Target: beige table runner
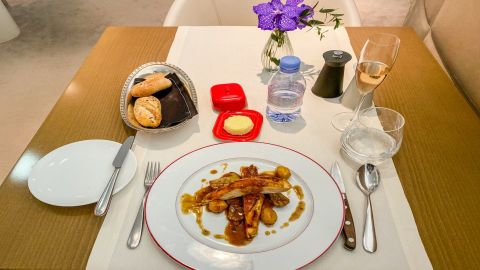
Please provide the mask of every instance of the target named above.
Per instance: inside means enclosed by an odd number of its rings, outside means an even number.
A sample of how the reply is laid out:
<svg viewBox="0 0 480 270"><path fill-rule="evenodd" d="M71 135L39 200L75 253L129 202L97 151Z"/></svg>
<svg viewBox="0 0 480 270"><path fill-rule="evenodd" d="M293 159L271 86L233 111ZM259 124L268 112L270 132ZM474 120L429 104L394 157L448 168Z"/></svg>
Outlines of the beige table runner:
<svg viewBox="0 0 480 270"><path fill-rule="evenodd" d="M143 176L146 161L159 160L164 167L181 155L202 146L218 142L210 132L218 114L212 110L209 92L211 86L218 83L237 82L243 86L248 100L248 107L264 114L266 104L267 84L270 74L261 72L260 54L269 34L254 27L179 27L167 61L180 67L191 77L197 90L200 114L186 127L171 133L156 135L137 133L134 150L140 165L138 173L126 189L114 197L110 210L100 231L89 259L87 269L175 269L181 267L161 251L150 238L146 229L140 246L135 250L129 250L125 245L143 193ZM309 156L328 169L335 159L340 163L356 226L358 246L354 252L348 252L343 247L343 239L339 239L327 253L308 266L309 269L426 269L432 268L419 237L415 223L402 189L392 161L388 161L380 167L382 175L382 185L372 197L374 208L379 250L374 254L367 254L361 246L365 203L364 197L355 185L353 179L355 168L349 166L341 157L338 150L340 134L330 126L330 119L336 113L349 110L339 105L337 99L326 100L314 96L310 90L323 63L322 52L332 49L341 49L354 55L345 28L330 30L326 39L319 41L314 32L298 31L289 34L296 54L303 60L303 71L306 75L307 85L302 112L303 118L294 123L283 125L274 124L265 119L261 134L257 140L288 146ZM345 68L345 87L353 76L353 60Z"/></svg>

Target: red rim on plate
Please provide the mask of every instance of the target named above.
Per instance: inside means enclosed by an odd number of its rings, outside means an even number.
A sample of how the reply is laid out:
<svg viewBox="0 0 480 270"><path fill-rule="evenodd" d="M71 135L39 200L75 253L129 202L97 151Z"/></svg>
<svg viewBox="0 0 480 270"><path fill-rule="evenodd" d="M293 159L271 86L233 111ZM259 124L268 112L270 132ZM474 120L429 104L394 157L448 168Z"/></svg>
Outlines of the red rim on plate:
<svg viewBox="0 0 480 270"><path fill-rule="evenodd" d="M228 141L235 141L242 142L251 141L258 137L259 133L260 133L263 121L263 116L258 112L254 110L243 110L239 111L225 111L220 113L217 119L212 131L215 137L221 140ZM246 116L250 118L253 122L254 126L252 130L248 133L243 135L231 135L223 128L225 120L231 116Z"/></svg>
<svg viewBox="0 0 480 270"><path fill-rule="evenodd" d="M344 202L342 198L340 189L335 181L327 170L317 162L311 158L297 151L290 148L274 144L262 142L250 142L261 144L270 145L286 149L296 153L302 156L316 164L328 175L330 179L334 184L338 192L339 196L339 200L342 206L342 220L339 227L338 231L330 244L316 257L306 262L302 265L298 267L298 269L302 268L312 263L319 258L329 250L338 238L342 230L345 219L345 206ZM171 258L178 263L183 266L190 269L196 269L182 262L172 254L169 253L157 240L154 236L151 228L148 221L147 214L147 203L149 200L150 190L145 201L144 206L145 223L146 223L150 236L161 250ZM183 158L195 152L206 148L213 147L218 145L222 145L224 143L214 144L205 146L194 150L179 157L163 169L153 184L153 186L163 173L172 165Z"/></svg>

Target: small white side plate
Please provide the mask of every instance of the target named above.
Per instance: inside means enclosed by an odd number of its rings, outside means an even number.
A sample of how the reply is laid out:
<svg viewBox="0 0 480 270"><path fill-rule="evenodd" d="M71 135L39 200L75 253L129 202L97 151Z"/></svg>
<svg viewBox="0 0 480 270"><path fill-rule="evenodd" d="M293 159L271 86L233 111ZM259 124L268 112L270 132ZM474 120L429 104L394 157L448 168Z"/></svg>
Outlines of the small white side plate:
<svg viewBox="0 0 480 270"><path fill-rule="evenodd" d="M30 191L37 199L48 204L59 206L78 206L93 203L98 201L114 170L112 163L121 145L120 143L106 140L85 140L65 145L50 152L36 163L28 179L28 186ZM131 180L135 173L137 165L136 158L130 149L121 169L115 186L114 193L116 193L126 186Z"/></svg>

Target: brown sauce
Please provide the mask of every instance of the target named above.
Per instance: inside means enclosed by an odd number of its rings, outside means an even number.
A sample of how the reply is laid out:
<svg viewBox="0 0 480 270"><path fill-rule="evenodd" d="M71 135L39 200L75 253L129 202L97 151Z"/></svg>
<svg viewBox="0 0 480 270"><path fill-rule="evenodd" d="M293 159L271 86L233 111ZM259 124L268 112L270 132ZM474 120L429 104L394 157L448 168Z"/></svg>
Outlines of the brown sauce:
<svg viewBox="0 0 480 270"><path fill-rule="evenodd" d="M189 194L186 193L181 196L181 209L183 214L188 214L196 203L195 202L195 197Z"/></svg>
<svg viewBox="0 0 480 270"><path fill-rule="evenodd" d="M242 246L246 245L252 241L248 239L247 239L245 231L244 223L242 222L239 223L229 222L226 227L224 232L225 234L225 239L231 244L237 246Z"/></svg>
<svg viewBox="0 0 480 270"><path fill-rule="evenodd" d="M289 219L290 223L292 221L294 221L300 218L305 209L305 202L301 201L300 201L297 206L295 210L291 215Z"/></svg>
<svg viewBox="0 0 480 270"><path fill-rule="evenodd" d="M301 186L297 185L296 184L293 188L299 200L303 200L304 196L303 189L302 190Z"/></svg>
<svg viewBox="0 0 480 270"><path fill-rule="evenodd" d="M290 223L286 222L284 223L279 227L282 229L289 226L289 224Z"/></svg>
<svg viewBox="0 0 480 270"><path fill-rule="evenodd" d="M207 181L207 179L203 178L205 179L201 179L202 184L203 183Z"/></svg>
<svg viewBox="0 0 480 270"><path fill-rule="evenodd" d="M272 234L276 234L276 230L272 230L272 232L271 230Z"/></svg>
<svg viewBox="0 0 480 270"><path fill-rule="evenodd" d="M218 171L214 169L210 171L210 174L217 174L218 172Z"/></svg>
<svg viewBox="0 0 480 270"><path fill-rule="evenodd" d="M271 234L270 231L265 231L265 235L269 236Z"/></svg>
<svg viewBox="0 0 480 270"><path fill-rule="evenodd" d="M210 231L205 228L202 221L203 208L202 205L198 204L196 199L198 199L196 197L186 193L181 196L181 205L182 213L185 214L192 213L195 215L197 224L201 230L202 234L206 236L210 235Z"/></svg>

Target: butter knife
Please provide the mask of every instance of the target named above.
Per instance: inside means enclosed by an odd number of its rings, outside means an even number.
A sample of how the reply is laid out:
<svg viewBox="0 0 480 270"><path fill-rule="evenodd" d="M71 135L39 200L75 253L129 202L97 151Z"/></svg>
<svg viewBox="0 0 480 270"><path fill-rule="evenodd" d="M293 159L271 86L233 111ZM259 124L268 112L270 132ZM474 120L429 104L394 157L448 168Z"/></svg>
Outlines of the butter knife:
<svg viewBox="0 0 480 270"><path fill-rule="evenodd" d="M114 159L112 164L115 169L106 187L96 205L94 212L95 216L101 216L105 215L109 207L114 188L117 179L121 168L126 157L132 145L134 140L134 136L130 136L123 143Z"/></svg>
<svg viewBox="0 0 480 270"><path fill-rule="evenodd" d="M340 189L344 201L345 209L345 222L343 227L344 243L344 247L349 250L355 249L356 245L356 239L355 228L353 219L348 201L343 180L339 166L336 160L334 164L333 164L330 172L333 178L336 182Z"/></svg>

